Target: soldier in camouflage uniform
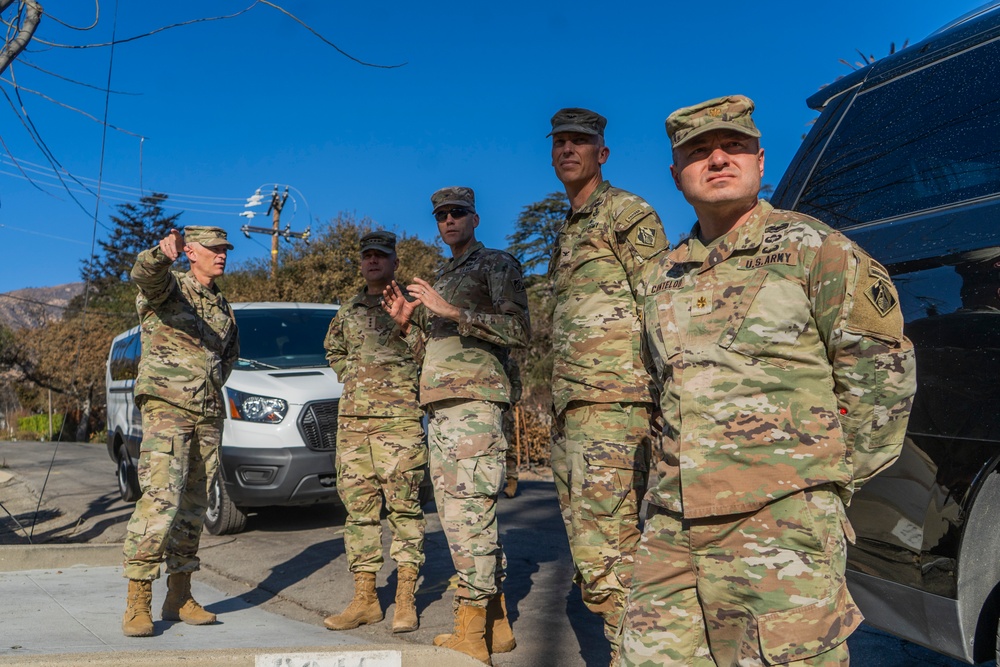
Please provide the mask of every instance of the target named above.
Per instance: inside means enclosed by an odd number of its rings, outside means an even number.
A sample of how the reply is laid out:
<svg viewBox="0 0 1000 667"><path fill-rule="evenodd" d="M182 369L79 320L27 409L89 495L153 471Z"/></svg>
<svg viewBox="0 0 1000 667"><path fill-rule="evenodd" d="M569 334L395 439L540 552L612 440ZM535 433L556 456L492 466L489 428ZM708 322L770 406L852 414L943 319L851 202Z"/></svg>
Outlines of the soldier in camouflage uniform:
<svg viewBox="0 0 1000 667"><path fill-rule="evenodd" d="M367 285L338 311L332 320L325 340L326 358L345 387L339 403L336 460L337 490L348 512L344 534L345 549L355 584L354 598L343 613L327 617L323 623L332 630L345 630L382 620L383 614L375 588L375 578L383 563L381 517L384 496L392 538L390 555L398 564L393 633L417 630L418 619L414 601L414 588L424 557L423 545L425 522L418 498L428 453L423 440L422 411L418 403L419 363L399 333L399 329L382 306L382 292L393 279L399 263L396 253L396 236L390 232L376 230L360 239L361 262L360 269Z"/></svg>
<svg viewBox="0 0 1000 667"><path fill-rule="evenodd" d="M621 664L632 666L793 665L828 666L849 664L846 639L863 619L845 585L846 540L854 540L844 507L858 487L898 458L915 387L913 347L904 336L896 291L885 269L844 236L805 214L775 209L758 197L764 162L749 98L731 95L675 111L665 122L673 149L672 177L699 218L687 240L651 267L644 306L644 336L666 426L656 466L659 481L646 497L651 504L639 549L623 631Z"/></svg>
<svg viewBox="0 0 1000 667"><path fill-rule="evenodd" d="M228 249L232 249L224 230L217 227L187 226L183 236L175 229L155 247L140 253L130 274L139 291L137 306L141 327L142 352L133 394L141 410L143 433L137 474L142 494L128 523L124 547L124 576L129 580L127 609L122 621L125 636L150 636L153 632L151 613L152 581L160 576L160 566L165 560L168 577L168 592L162 608L162 618L198 625L214 623L216 619L190 596L190 575L199 568L198 547L208 500L208 490L217 469L225 405L222 388L240 354L237 329L232 309L213 282L224 273ZM184 274L170 272L170 267L183 251L190 263L190 271Z"/></svg>
<svg viewBox="0 0 1000 667"><path fill-rule="evenodd" d="M605 117L586 109L571 108L559 110L552 118L552 163L572 206L562 227L548 273L555 286L553 392L556 418L551 465L583 600L591 611L602 616L614 657L624 603L630 587L634 553L640 537L639 508L646 487L654 400L640 354L640 317L641 273L650 260L668 248L662 224L654 209L640 197L614 187L601 176L610 151L604 144Z"/></svg>
<svg viewBox="0 0 1000 667"><path fill-rule="evenodd" d="M486 248L474 237L479 221L472 189L454 186L436 191L431 198L441 238L451 248L452 258L441 270L433 286L418 277L408 289L415 302L406 301L395 284L385 294L387 307L406 334L409 345L424 353L419 401L429 409L430 468L438 513L449 544L459 581L455 596L455 632L435 638L435 642L490 664L490 653L511 651L515 646L501 586L506 565L496 519L496 501L503 483L506 444L501 427L502 412L510 403L510 382L504 367L511 347L526 347L530 329L527 298L519 262L506 252Z"/></svg>

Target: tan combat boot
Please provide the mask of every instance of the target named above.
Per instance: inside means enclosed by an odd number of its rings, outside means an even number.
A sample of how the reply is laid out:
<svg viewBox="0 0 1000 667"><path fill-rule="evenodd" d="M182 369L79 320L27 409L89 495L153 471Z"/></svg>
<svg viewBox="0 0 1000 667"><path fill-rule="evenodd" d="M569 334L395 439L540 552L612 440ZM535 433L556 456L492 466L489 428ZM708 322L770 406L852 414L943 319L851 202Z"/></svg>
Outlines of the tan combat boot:
<svg viewBox="0 0 1000 667"><path fill-rule="evenodd" d="M375 589L376 578L374 573L362 572L357 572L353 574L355 589L353 598L347 607L341 614L328 616L324 620L324 625L330 630L347 630L356 628L361 625L375 623L381 621L384 617Z"/></svg>
<svg viewBox="0 0 1000 667"><path fill-rule="evenodd" d="M516 646L515 638L508 619L504 595L502 591L490 599L487 609L486 640L490 653L504 653L512 651Z"/></svg>
<svg viewBox="0 0 1000 667"><path fill-rule="evenodd" d="M504 489L504 493L507 498L514 498L517 492L518 480L519 479L511 477L506 478L506 485Z"/></svg>
<svg viewBox="0 0 1000 667"><path fill-rule="evenodd" d="M448 639L440 646L463 653L488 665L492 665L490 654L485 641L486 623L486 608L461 603L456 610L454 631Z"/></svg>
<svg viewBox="0 0 1000 667"><path fill-rule="evenodd" d="M491 599L487 607L487 614L485 638L489 654L511 652L516 646L516 641L511 627L508 620L504 594L500 592ZM442 646L452 637L452 633L438 634L433 641L434 646Z"/></svg>
<svg viewBox="0 0 1000 667"><path fill-rule="evenodd" d="M397 571L397 584L395 600L395 608L392 625L392 633L398 633L415 631L418 627L418 619L414 594L418 573L417 569L408 565L401 565Z"/></svg>
<svg viewBox="0 0 1000 667"><path fill-rule="evenodd" d="M215 614L207 611L198 603L194 600L191 594L191 573L174 573L168 575L167 583L168 587L167 595L161 610L161 619L172 621L182 621L187 624L196 625L205 625L215 623L217 618Z"/></svg>
<svg viewBox="0 0 1000 667"><path fill-rule="evenodd" d="M141 637L150 636L155 632L151 615L152 587L152 581L134 580L130 579L128 584L127 607L123 619L122 628L124 636L133 637Z"/></svg>

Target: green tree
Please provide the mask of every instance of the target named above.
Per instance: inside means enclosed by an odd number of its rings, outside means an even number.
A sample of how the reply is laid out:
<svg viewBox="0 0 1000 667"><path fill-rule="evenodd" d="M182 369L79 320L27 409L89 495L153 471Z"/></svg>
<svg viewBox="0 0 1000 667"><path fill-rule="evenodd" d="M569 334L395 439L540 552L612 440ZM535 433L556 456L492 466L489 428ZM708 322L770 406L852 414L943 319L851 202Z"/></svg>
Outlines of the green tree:
<svg viewBox="0 0 1000 667"><path fill-rule="evenodd" d="M552 401L551 390L553 363L553 326L554 297L551 282L545 277L538 274L525 278L531 321L531 337L526 348L513 350L512 355L520 368L523 391L521 404L545 411L549 409Z"/></svg>
<svg viewBox="0 0 1000 667"><path fill-rule="evenodd" d="M166 215L162 206L169 196L159 193L153 193L140 198L138 203L128 203L117 206L117 213L110 216L112 228L107 240L98 240L100 252L81 262L81 278L88 283L86 289L70 302L68 315L72 316L86 308L113 313L130 314L134 312L135 288L131 285L129 275L138 254L142 251L154 246L174 228L178 228L181 213ZM175 265L176 270L186 270L186 259L182 257Z"/></svg>
<svg viewBox="0 0 1000 667"><path fill-rule="evenodd" d="M553 286L547 276L536 272L525 279L528 296L532 328L532 336L527 348L515 350L513 354L520 367L523 390L522 405L538 412L547 412L551 403L552 349L552 324L554 305ZM545 268L556 249L559 229L565 220L570 205L564 192L554 192L537 202L524 206L515 223L515 232L506 237L510 244L507 249L520 260L526 274L532 274L533 269Z"/></svg>
<svg viewBox="0 0 1000 667"><path fill-rule="evenodd" d="M269 277L269 259L249 260L220 280L220 286L230 301L295 301L329 303L345 302L365 285L360 273L360 240L363 235L380 227L370 218L341 213L318 231L309 244L296 243L289 252L284 253L273 281ZM397 233L397 253L401 263L396 277L405 284L417 275L431 281L444 260L440 245L428 243L416 237Z"/></svg>
<svg viewBox="0 0 1000 667"><path fill-rule="evenodd" d="M539 267L543 269L547 266L558 237L558 231L566 217L570 205L564 192L552 192L540 201L524 206L515 223L515 231L506 237L509 243L508 251L519 259L526 274Z"/></svg>

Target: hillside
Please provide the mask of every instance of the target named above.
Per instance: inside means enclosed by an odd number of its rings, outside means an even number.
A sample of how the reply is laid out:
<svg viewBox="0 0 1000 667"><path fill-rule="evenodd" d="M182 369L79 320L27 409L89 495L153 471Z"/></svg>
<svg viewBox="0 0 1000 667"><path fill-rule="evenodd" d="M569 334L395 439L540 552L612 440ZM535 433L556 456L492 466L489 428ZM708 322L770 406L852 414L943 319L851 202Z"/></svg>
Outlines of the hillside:
<svg viewBox="0 0 1000 667"><path fill-rule="evenodd" d="M13 329L37 327L47 320L61 318L63 309L73 297L82 292L85 283L78 282L49 287L27 288L0 294L0 323Z"/></svg>

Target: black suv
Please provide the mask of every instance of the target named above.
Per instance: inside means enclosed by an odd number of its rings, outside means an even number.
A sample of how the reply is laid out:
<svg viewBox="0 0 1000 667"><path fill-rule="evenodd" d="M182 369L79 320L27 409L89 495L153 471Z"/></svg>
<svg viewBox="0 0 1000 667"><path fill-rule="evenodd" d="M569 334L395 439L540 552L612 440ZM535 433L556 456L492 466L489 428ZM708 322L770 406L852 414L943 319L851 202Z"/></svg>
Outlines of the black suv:
<svg viewBox="0 0 1000 667"><path fill-rule="evenodd" d="M918 387L902 456L893 466L866 485L855 497L848 512L859 539L849 550L848 582L869 624L967 662L999 659L1000 575L1000 2L994 2L951 23L923 41L838 80L810 98L807 104L821 114L770 200L776 206L813 215L848 235L888 268L898 289L908 336L916 346Z"/></svg>

